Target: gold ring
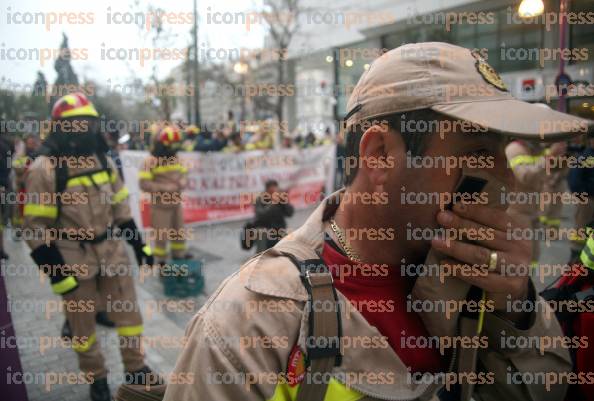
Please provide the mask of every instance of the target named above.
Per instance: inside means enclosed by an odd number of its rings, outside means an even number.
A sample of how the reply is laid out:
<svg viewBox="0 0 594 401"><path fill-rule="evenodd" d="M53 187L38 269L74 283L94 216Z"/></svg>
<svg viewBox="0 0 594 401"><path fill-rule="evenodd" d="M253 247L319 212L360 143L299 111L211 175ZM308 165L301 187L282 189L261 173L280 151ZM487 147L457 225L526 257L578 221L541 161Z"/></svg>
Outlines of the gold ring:
<svg viewBox="0 0 594 401"><path fill-rule="evenodd" d="M489 258L488 269L489 272L494 271L497 269L498 254L494 251L493 250L490 254Z"/></svg>

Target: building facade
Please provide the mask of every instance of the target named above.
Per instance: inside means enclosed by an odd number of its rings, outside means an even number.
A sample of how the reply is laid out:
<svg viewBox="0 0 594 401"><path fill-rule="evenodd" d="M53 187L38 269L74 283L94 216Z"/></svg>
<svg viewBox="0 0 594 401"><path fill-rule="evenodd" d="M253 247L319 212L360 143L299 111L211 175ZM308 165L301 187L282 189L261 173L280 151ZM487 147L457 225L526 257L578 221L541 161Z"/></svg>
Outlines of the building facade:
<svg viewBox="0 0 594 401"><path fill-rule="evenodd" d="M303 6L307 10L302 17L301 29L293 41L289 52L295 73L297 95L290 101L295 103L298 130L322 133L327 126L336 129L336 122L346 114L346 103L352 89L361 75L381 53L407 43L430 41L446 42L481 51L491 65L499 72L512 94L521 100L546 103L555 108L558 99L555 83L559 70L560 59L564 59L565 71L571 81L567 95L567 112L594 119L594 19L593 3L588 0L569 0L569 13L576 17L568 25L565 45L560 45L559 24L551 19L558 15L560 1L545 1L545 14L532 19L522 19L516 14L520 1L497 0L481 1L406 1L398 2L382 1L362 3L350 0L338 0L326 2L321 7L317 1L305 0ZM569 54L563 54L560 48L569 48Z"/></svg>

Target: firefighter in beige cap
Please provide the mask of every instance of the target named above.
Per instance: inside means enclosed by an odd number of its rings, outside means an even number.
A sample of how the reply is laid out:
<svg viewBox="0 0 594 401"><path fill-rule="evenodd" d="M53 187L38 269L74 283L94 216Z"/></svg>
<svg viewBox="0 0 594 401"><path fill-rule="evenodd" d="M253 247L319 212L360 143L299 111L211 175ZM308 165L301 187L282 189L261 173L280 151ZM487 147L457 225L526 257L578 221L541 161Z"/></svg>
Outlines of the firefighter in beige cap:
<svg viewBox="0 0 594 401"><path fill-rule="evenodd" d="M141 344L143 324L135 292L132 270L122 238L133 247L138 264L152 264L152 259L132 218L128 204L128 191L119 176L116 167L106 155L108 149L99 130L99 115L91 102L80 92L61 97L52 108L52 131L45 142L40 155L29 168L26 180L27 202L24 208L24 228L37 235L28 237L27 242L32 250L31 257L49 278L53 292L61 296L66 303L87 306L66 309L66 314L72 333L72 347L78 356L80 368L91 382L90 396L93 401L107 401L111 399L104 358L100 349L101 338L95 333L95 313L97 304L107 305L108 316L115 323L120 340L120 349L126 373L125 383L138 386L154 375L145 364Z"/></svg>
<svg viewBox="0 0 594 401"><path fill-rule="evenodd" d="M165 126L161 131L152 137L151 155L146 158L139 174L140 188L150 194L150 208L151 224L153 228L154 244L152 251L158 263L164 263L169 253L167 247L169 242L172 257L178 259L188 257L185 239L181 193L186 185L187 169L181 164L177 153L181 146L183 137L179 129L174 126Z"/></svg>
<svg viewBox="0 0 594 401"><path fill-rule="evenodd" d="M563 401L569 384L562 379L573 372L569 350L560 342L543 349L513 341L518 338L560 338L564 335L551 307L537 293L528 273L531 256L529 240L509 238L507 233L526 228L503 208L483 203L480 196L473 202L458 202L448 211L437 202L416 195L435 193L454 195L463 176L487 177L486 194L497 195L501 185L512 186L514 178L508 166L504 150L509 137L535 141L559 141L575 133L594 132L594 122L537 107L513 98L495 70L476 52L446 43L415 43L393 49L375 60L360 78L349 99L345 112L346 156L352 167L345 171L345 187L324 200L301 227L264 252L255 255L221 284L187 327L185 344L172 375L194 374L194 382L169 384L164 401L216 400L221 401L293 401L458 400ZM422 266L431 250L441 253L438 265ZM448 170L438 161L447 159L461 161L456 167ZM353 202L357 199L373 199L376 194L384 198L375 202ZM368 234L373 231L393 233L383 238ZM446 304L453 304L451 315L443 310ZM392 307L370 309L370 303ZM443 238L447 230L460 236ZM462 161L487 161L469 166ZM431 271L448 272L442 279ZM554 378L550 381L538 379L543 376ZM476 187L465 193L482 191ZM501 197L487 198L496 203Z"/></svg>

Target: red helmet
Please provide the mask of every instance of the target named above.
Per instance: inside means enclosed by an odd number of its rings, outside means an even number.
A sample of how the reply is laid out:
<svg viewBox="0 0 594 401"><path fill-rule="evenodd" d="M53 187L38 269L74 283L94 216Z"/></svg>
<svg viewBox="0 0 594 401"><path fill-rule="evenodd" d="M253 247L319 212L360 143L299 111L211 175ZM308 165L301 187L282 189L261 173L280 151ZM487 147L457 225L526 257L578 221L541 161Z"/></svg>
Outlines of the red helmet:
<svg viewBox="0 0 594 401"><path fill-rule="evenodd" d="M70 117L80 117L84 116L89 117L100 117L94 106L83 93L77 92L66 95L57 100L52 109L51 116L53 120L58 120Z"/></svg>
<svg viewBox="0 0 594 401"><path fill-rule="evenodd" d="M163 145L168 146L174 147L180 145L182 140L182 135L180 131L177 127L171 126L167 126L160 130L157 138L158 142L162 143Z"/></svg>

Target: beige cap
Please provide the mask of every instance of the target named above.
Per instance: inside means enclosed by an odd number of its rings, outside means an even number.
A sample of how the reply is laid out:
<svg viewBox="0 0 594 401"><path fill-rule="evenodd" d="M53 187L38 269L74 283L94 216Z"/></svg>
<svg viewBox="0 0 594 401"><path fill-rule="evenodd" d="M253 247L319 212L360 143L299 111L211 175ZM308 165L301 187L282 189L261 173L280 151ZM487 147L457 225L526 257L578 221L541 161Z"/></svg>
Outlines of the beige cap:
<svg viewBox="0 0 594 401"><path fill-rule="evenodd" d="M374 61L356 85L347 105L346 127L360 122L396 113L428 108L453 118L468 121L487 128L491 131L519 138L557 140L576 133L594 133L594 121L583 119L515 99L509 92L498 74L485 60L486 54L446 43L430 42L404 45L386 53Z"/></svg>

